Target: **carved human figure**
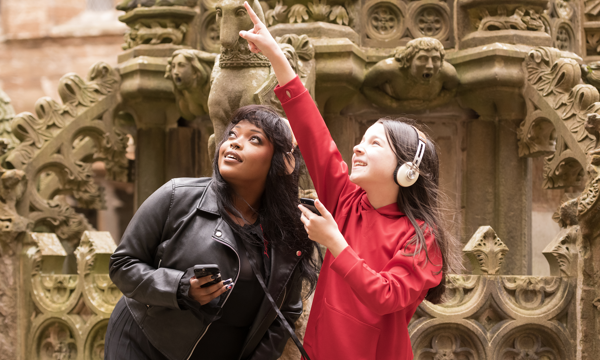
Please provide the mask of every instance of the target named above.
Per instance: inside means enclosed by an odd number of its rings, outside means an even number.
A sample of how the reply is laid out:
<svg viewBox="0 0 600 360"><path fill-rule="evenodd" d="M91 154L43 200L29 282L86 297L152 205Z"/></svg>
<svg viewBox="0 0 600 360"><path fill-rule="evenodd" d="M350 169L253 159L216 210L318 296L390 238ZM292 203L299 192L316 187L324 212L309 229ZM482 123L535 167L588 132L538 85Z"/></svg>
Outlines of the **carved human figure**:
<svg viewBox="0 0 600 360"><path fill-rule="evenodd" d="M449 101L454 96L459 83L456 71L452 65L444 61L445 52L442 44L436 39L424 37L415 39L409 42L405 48L399 48L394 57L380 61L367 72L361 91L369 101L380 107L388 110L413 111L436 107Z"/></svg>
<svg viewBox="0 0 600 360"><path fill-rule="evenodd" d="M217 55L197 50L187 49L182 49L174 52L171 58L168 62L165 77L172 80L173 82L177 105L183 117L188 120L192 120L201 115L208 114L208 104L207 104L210 87L210 79L211 69Z"/></svg>

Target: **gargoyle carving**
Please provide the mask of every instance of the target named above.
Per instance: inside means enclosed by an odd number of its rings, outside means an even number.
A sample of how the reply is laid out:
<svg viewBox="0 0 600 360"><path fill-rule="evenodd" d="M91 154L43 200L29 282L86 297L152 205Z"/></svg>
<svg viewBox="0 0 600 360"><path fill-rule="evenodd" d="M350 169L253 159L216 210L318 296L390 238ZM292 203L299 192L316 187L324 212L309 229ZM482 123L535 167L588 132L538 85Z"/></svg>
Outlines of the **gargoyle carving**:
<svg viewBox="0 0 600 360"><path fill-rule="evenodd" d="M168 62L165 78L172 80L174 85L174 91L178 107L182 116L188 120L194 120L197 116L208 114L208 106L207 102L210 89L210 76L217 54L208 53L203 51L188 49L182 49L174 52L171 58Z"/></svg>
<svg viewBox="0 0 600 360"><path fill-rule="evenodd" d="M410 41L405 48L398 48L394 58L390 58L379 61L376 65L367 72L361 91L370 102L384 109L395 111L417 111L435 107L450 101L454 96L459 83L455 68L450 64L444 61L445 52L442 43L436 39L423 37Z"/></svg>

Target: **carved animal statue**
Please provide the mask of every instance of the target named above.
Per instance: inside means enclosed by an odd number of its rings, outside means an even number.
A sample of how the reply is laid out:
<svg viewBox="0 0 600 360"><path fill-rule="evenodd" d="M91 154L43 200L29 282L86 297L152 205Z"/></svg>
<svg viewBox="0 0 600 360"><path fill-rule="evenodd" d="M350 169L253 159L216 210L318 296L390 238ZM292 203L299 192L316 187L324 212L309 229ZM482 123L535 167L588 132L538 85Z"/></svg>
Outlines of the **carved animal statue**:
<svg viewBox="0 0 600 360"><path fill-rule="evenodd" d="M221 53L213 68L211 89L208 101L209 114L214 128L214 142L219 143L234 111L240 107L256 103L253 96L262 86L269 77L270 73L270 64L267 58L261 54L256 54L251 52L246 41L239 36L239 31L253 29L253 24L245 9L243 0L219 0L216 5L217 19L220 29ZM264 22L264 15L261 6L257 0L248 1L260 19Z"/></svg>

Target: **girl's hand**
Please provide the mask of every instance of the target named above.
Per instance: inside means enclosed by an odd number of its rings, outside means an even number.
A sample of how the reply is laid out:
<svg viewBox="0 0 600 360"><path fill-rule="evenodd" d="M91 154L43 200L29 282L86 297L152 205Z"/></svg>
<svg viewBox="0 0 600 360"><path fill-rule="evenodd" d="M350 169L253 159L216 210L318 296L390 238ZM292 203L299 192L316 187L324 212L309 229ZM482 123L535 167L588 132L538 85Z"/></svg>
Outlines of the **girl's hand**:
<svg viewBox="0 0 600 360"><path fill-rule="evenodd" d="M243 3L254 25L253 29L246 31L240 31L239 35L248 42L250 50L255 53L262 52L270 61L274 72L280 86L283 86L295 78L296 75L293 70L286 57L283 53L278 44L247 2Z"/></svg>
<svg viewBox="0 0 600 360"><path fill-rule="evenodd" d="M266 27L261 21L248 3L245 0L244 5L254 25L253 29L246 31L242 30L238 35L248 41L249 47L252 52L257 53L262 52L265 56L271 60L273 56L278 52L281 52L279 46Z"/></svg>
<svg viewBox="0 0 600 360"><path fill-rule="evenodd" d="M315 206L322 216L318 216L300 204L299 207L302 213L301 219L308 234L309 239L317 242L327 247L334 257L337 257L348 245L345 239L339 230L338 226L330 213L319 200L315 200Z"/></svg>
<svg viewBox="0 0 600 360"><path fill-rule="evenodd" d="M201 278L191 277L190 282L189 296L193 299L198 302L202 305L206 304L215 298L219 296L228 290L232 288L233 284L224 285L223 281L213 285L203 288L201 288L202 285L214 280L213 275L209 275Z"/></svg>

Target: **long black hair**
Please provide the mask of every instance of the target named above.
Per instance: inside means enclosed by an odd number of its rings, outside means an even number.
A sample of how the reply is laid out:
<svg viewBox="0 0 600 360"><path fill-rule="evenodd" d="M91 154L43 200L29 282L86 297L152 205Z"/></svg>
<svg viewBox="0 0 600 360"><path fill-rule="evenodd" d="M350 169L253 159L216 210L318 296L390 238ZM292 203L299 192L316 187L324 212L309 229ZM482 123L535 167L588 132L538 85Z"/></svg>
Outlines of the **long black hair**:
<svg viewBox="0 0 600 360"><path fill-rule="evenodd" d="M458 250L459 243L457 238L449 232L442 215L442 194L439 188L439 162L435 145L428 137L425 152L419 167L419 176L415 184L409 187L401 187L397 199L398 208L406 215L415 229L416 236L408 242L406 246L414 246L415 252L411 255L416 257L423 249L426 254L425 262L430 261L424 233L430 232L434 235L435 240L441 251L442 263L438 264L443 275L439 285L429 290L425 299L437 305L442 302L446 287L446 274L455 273L462 268L460 254ZM414 120L406 118L389 119L385 118L377 121L384 126L387 139L400 165L414 160L418 142L418 136L415 128L419 127ZM423 221L423 226L419 226L416 219Z"/></svg>
<svg viewBox="0 0 600 360"><path fill-rule="evenodd" d="M263 246L250 233L247 227L242 227L233 220L229 213L244 220L243 215L236 209L234 204L235 194L232 188L221 176L218 165L219 151L220 146L226 141L229 133L235 125L244 120L261 129L273 146L274 151L259 209L255 209L265 237L272 247L281 247L289 250L302 252L302 258L299 264L301 278L307 282L309 286L308 297L315 288L318 277L320 258L317 244L309 239L300 218L301 213L297 206L299 202L298 197L298 187L299 173L302 162L301 154L297 146L292 152L293 144L291 131L274 110L267 106L259 105L249 105L238 109L234 114L230 123L218 145L213 162L213 183L215 187L221 215L237 235L244 241L253 245ZM295 169L291 174L287 174L285 157L295 159Z"/></svg>

